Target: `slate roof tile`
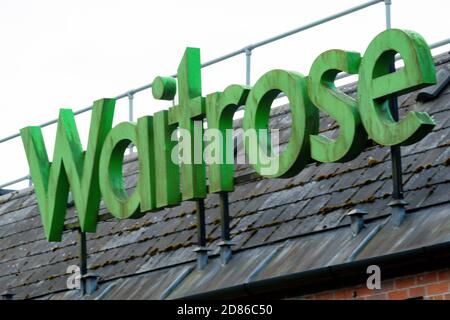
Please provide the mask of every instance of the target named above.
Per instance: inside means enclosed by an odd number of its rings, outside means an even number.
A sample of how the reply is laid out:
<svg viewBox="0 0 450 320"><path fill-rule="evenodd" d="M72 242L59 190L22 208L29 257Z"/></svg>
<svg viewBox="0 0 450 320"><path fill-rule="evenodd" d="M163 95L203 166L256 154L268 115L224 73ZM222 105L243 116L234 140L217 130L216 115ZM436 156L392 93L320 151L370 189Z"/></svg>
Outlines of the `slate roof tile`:
<svg viewBox="0 0 450 320"><path fill-rule="evenodd" d="M427 197L423 203L420 205L425 206L429 206L448 201L448 199L443 195L446 193L448 194L449 189L450 191L450 182L446 182L435 186L435 188L429 188L429 192Z"/></svg>
<svg viewBox="0 0 450 320"><path fill-rule="evenodd" d="M331 194L326 194L324 195L318 196L311 199L309 202L302 210L306 216L314 215L314 214L319 212L321 209L325 207L331 198Z"/></svg>
<svg viewBox="0 0 450 320"><path fill-rule="evenodd" d="M312 232L320 223L324 218L324 216L322 215L310 215L306 217L299 220L299 224L296 227L293 232L293 234L304 234Z"/></svg>
<svg viewBox="0 0 450 320"><path fill-rule="evenodd" d="M286 205L282 206L278 206L271 209L265 210L258 213L259 217L255 223L253 225L254 228L258 228L281 222L280 217L280 216L286 208L288 206Z"/></svg>
<svg viewBox="0 0 450 320"><path fill-rule="evenodd" d="M276 226L275 225L275 229L271 235L267 239L268 242L279 241L277 240L285 239L287 234L288 235L293 234L293 233L295 229L298 225L300 223L298 219L292 219L288 220L284 220L284 222L283 223Z"/></svg>
<svg viewBox="0 0 450 320"><path fill-rule="evenodd" d="M361 184L361 186L357 192L351 198L354 203L358 203L361 202L366 201L372 197L374 196L374 195L379 189L383 184L383 181L376 181L372 183L370 182L367 184Z"/></svg>
<svg viewBox="0 0 450 320"><path fill-rule="evenodd" d="M280 222L281 221L288 221L295 218L299 218L305 216L305 211L303 211L303 208L307 205L310 200L310 199L307 200L303 200L292 203L286 206L286 209L284 210L283 211L279 217Z"/></svg>
<svg viewBox="0 0 450 320"><path fill-rule="evenodd" d="M255 231L251 237L243 244L242 248L246 248L254 246L266 242L267 239L274 233L277 228L277 226L268 226L270 227L265 227L257 229Z"/></svg>
<svg viewBox="0 0 450 320"><path fill-rule="evenodd" d="M323 219L314 229L314 231L319 231L327 229L333 228L339 225L342 219L344 219L346 215L348 212L348 210L341 208L340 209L329 212L325 214L324 215Z"/></svg>
<svg viewBox="0 0 450 320"><path fill-rule="evenodd" d="M327 204L328 207L332 208L342 206L342 204L348 203L352 198L355 193L357 193L357 189L355 188L349 188L351 189L346 189L342 191L334 192L330 200Z"/></svg>

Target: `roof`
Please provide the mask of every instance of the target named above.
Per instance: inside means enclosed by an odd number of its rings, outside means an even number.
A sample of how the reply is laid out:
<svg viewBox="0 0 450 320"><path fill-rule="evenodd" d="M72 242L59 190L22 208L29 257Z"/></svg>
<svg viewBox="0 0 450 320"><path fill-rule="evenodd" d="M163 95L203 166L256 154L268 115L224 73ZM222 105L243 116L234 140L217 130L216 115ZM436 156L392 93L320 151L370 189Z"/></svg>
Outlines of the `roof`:
<svg viewBox="0 0 450 320"><path fill-rule="evenodd" d="M224 266L219 262L220 220L218 195L209 194L205 201L208 247L212 249L208 266L203 270L195 270L196 222L194 202L184 202L179 206L149 213L136 220L118 220L110 218L99 222L97 232L87 236L88 262L89 270L101 276L101 287L92 298L125 298L146 299L179 298L286 275L432 245L450 242L450 192L450 86L446 85L434 98L421 102L416 101L418 91L399 98L400 114L412 110L425 111L432 115L437 124L432 133L416 144L402 148L403 177L408 213L406 221L397 229L389 223L392 185L390 154L389 148L377 146L370 142L367 149L355 160L342 164L310 164L298 175L289 179L263 179L255 174L251 167L237 164L235 174L236 184L235 191L229 194L233 248L233 259ZM7 290L16 294L16 298L69 299L79 298L79 291L66 289L68 265L78 264L77 230L65 230L61 243L48 243L44 236L33 187L0 196L0 291ZM280 141L285 143L289 139L290 125L289 105L272 109L271 126L280 129ZM349 228L350 220L347 213L354 208L366 209L366 228L354 237ZM130 156L124 166L125 183L130 192L134 188L137 178L137 156ZM333 136L338 128L332 119L321 114L320 131ZM444 54L435 58L437 69L450 68L450 54ZM68 209L66 224L77 221L73 206ZM355 94L356 85L348 85L342 89L349 94ZM100 214L108 213L102 203Z"/></svg>

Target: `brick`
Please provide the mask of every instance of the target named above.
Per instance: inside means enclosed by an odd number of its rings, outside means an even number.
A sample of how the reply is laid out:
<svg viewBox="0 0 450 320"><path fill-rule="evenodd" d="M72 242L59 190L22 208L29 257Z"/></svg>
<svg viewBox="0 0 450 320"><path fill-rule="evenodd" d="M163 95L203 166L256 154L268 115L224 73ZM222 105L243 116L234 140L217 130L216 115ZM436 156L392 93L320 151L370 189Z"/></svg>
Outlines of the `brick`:
<svg viewBox="0 0 450 320"><path fill-rule="evenodd" d="M365 297L373 295L379 292L368 288L365 286L362 287L358 288L354 291L356 291L356 296L359 297Z"/></svg>
<svg viewBox="0 0 450 320"><path fill-rule="evenodd" d="M437 276L436 272L434 272L432 273L424 274L417 277L417 284L419 285L423 284L427 284L432 283L437 281Z"/></svg>
<svg viewBox="0 0 450 320"><path fill-rule="evenodd" d="M409 295L408 294L408 290L398 290L400 291L396 291L390 292L388 294L388 299L391 300L404 300L408 299Z"/></svg>
<svg viewBox="0 0 450 320"><path fill-rule="evenodd" d="M382 294L378 294L366 297L367 300L387 300L387 294L385 293L380 293Z"/></svg>
<svg viewBox="0 0 450 320"><path fill-rule="evenodd" d="M332 293L326 293L318 294L314 296L314 300L333 300L334 298L334 292L330 292Z"/></svg>
<svg viewBox="0 0 450 320"><path fill-rule="evenodd" d="M406 278L403 278L395 280L394 284L396 289L402 289L409 288L415 285L416 280L415 277L410 277Z"/></svg>
<svg viewBox="0 0 450 320"><path fill-rule="evenodd" d="M410 288L409 291L409 298L425 297L425 287L416 287L414 288Z"/></svg>
<svg viewBox="0 0 450 320"><path fill-rule="evenodd" d="M445 271L440 271L438 274L438 280L441 281L449 281L450 279L450 270L443 270Z"/></svg>
<svg viewBox="0 0 450 320"><path fill-rule="evenodd" d="M446 281L445 283L433 284L427 286L427 293L429 296L447 293L449 293L449 285Z"/></svg>
<svg viewBox="0 0 450 320"><path fill-rule="evenodd" d="M390 291L394 289L394 281L392 280L388 280L386 281L382 281L381 284L381 290L385 292L388 291Z"/></svg>
<svg viewBox="0 0 450 320"><path fill-rule="evenodd" d="M353 298L353 294L354 290L352 289L344 289L346 290L341 290L336 292L335 295L335 299L338 300L348 300Z"/></svg>

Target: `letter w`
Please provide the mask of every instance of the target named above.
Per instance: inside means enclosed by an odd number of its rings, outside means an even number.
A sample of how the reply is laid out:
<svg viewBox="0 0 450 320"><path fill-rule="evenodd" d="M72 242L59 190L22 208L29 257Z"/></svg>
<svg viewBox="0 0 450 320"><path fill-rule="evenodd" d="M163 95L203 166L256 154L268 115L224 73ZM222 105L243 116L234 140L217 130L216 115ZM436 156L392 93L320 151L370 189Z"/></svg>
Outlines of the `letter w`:
<svg viewBox="0 0 450 320"><path fill-rule="evenodd" d="M101 150L105 139L112 126L112 122L114 114L115 100L111 99L103 99L95 102L93 106L87 151L83 151L75 121L73 111L69 109L60 109L53 157L53 161L49 162L47 152L40 127L24 127L20 132L28 161L46 237L50 241L61 241L67 206L69 185L72 192L76 210L78 214L81 229L86 232L95 232L96 228L98 211L101 197L99 185L98 164Z"/></svg>

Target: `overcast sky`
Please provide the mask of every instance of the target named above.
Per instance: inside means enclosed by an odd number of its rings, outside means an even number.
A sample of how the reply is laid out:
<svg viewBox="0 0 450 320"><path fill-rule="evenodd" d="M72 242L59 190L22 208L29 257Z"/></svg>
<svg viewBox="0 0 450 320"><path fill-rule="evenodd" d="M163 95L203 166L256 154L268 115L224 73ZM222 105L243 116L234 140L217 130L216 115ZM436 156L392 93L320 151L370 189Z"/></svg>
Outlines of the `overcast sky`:
<svg viewBox="0 0 450 320"><path fill-rule="evenodd" d="M38 124L57 117L59 108L79 109L102 97L111 97L151 82L155 76L174 74L186 46L200 47L203 62L251 44L364 2L364 0L325 0L303 1L271 0L247 1L229 0L225 1L199 0L180 1L108 0L80 0L74 1L52 0L0 0L0 138L16 133L21 127ZM373 37L385 28L384 5L380 4L254 51L252 59L252 82L268 70L276 68L295 70L306 75L314 58L323 51L334 48L363 52ZM450 37L449 0L393 0L392 15L393 27L413 30L421 33L430 44ZM245 59L242 55L221 64L203 69L203 94L221 90L228 84L245 82ZM0 184L27 174L27 165L20 139L0 145L1 161ZM136 112L138 116L151 113L169 105L152 100L150 91L135 96ZM126 100L118 102L115 122L125 121L127 116ZM81 137L85 146L90 113L80 117ZM54 128L43 131L51 153L53 148ZM433 53L450 49L447 45Z"/></svg>

